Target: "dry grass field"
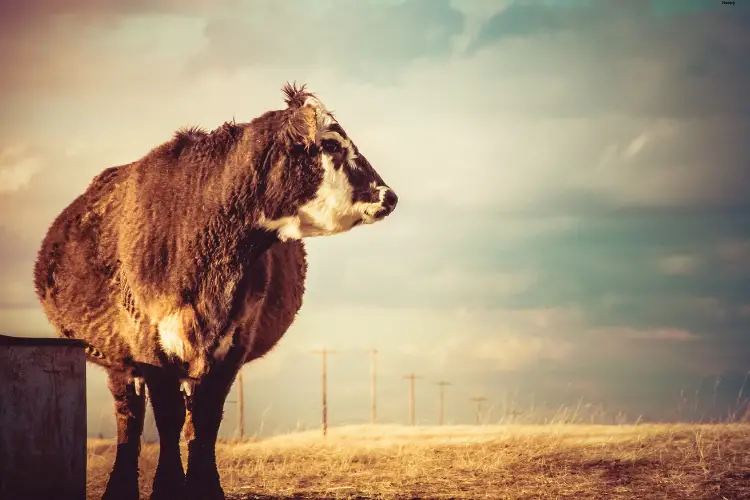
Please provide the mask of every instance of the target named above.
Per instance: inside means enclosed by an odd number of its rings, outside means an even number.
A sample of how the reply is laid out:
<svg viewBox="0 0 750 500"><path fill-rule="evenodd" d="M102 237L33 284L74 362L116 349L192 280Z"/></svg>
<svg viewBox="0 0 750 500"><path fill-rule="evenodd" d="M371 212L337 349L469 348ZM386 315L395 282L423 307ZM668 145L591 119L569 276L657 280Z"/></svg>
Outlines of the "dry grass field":
<svg viewBox="0 0 750 500"><path fill-rule="evenodd" d="M750 499L750 424L603 425L562 424L558 425L531 425L412 427L390 425L333 427L324 441L319 431L288 434L261 440L220 443L217 452L223 484L229 499L446 499L451 498L482 499ZM100 498L114 457L114 446L111 440L89 440L88 498ZM155 445L145 445L141 460L141 496L147 499L158 455Z"/></svg>

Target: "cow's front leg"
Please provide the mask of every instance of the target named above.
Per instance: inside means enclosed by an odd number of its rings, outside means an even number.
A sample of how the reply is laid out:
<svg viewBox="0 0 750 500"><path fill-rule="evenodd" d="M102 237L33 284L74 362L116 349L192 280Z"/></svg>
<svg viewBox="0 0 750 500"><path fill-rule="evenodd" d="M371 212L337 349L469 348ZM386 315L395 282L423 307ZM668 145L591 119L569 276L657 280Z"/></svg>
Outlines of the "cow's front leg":
<svg viewBox="0 0 750 500"><path fill-rule="evenodd" d="M180 434L185 418L185 404L180 389L180 381L177 376L157 367L142 367L147 383L155 421L159 435L160 447L158 464L154 477L151 500L182 500L184 483L185 478L179 449Z"/></svg>
<svg viewBox="0 0 750 500"><path fill-rule="evenodd" d="M235 356L228 356L224 360L211 367L210 371L195 384L192 395L186 398L190 430L185 437L188 442L188 460L185 488L186 498L198 500L224 500L224 495L216 464L215 446L223 414L225 400L240 366Z"/></svg>
<svg viewBox="0 0 750 500"><path fill-rule="evenodd" d="M108 385L115 402L115 412L117 431L117 448L114 466L102 498L104 500L138 500L139 496L138 475L138 464L140 449L140 440L143 427L145 411L145 390L142 385L142 379L135 379L130 371L122 371L110 370L108 374Z"/></svg>

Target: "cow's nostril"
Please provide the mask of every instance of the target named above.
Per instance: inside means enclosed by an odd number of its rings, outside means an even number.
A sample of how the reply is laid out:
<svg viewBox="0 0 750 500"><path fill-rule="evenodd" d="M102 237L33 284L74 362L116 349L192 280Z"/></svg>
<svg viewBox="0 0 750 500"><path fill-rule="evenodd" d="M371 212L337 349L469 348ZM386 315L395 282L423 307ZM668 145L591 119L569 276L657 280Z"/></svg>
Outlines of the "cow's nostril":
<svg viewBox="0 0 750 500"><path fill-rule="evenodd" d="M388 189L385 194L382 203L384 208L385 208L390 212L394 210L396 206L398 201L398 197L393 190Z"/></svg>

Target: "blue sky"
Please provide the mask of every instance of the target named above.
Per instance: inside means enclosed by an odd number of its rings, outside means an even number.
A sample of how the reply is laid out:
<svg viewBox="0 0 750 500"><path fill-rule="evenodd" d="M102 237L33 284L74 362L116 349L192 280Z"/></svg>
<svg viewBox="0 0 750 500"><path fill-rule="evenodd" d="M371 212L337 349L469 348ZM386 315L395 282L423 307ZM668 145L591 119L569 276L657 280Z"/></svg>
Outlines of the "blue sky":
<svg viewBox="0 0 750 500"><path fill-rule="evenodd" d="M0 330L21 335L52 335L32 292L31 266L47 225L103 168L137 159L183 124L211 128L233 117L242 122L282 105L280 87L288 79L307 83L335 113L358 146L400 196L399 209L386 222L327 239L309 240L310 271L305 304L297 321L273 353L245 369L249 431L272 432L319 423L319 361L309 350L323 346L340 350L330 361L331 422L365 421L369 415L368 348L380 349L380 412L382 420L403 422L407 416L405 372L419 372L417 420L428 424L436 420L437 379L451 380L447 421L472 422L469 396L482 395L499 408L510 393L522 404L575 404L579 399L636 417L673 418L682 392L705 395L695 419L721 411L734 400L750 364L750 98L750 2L726 6L719 1L517 1L447 0L284 2L242 0L120 3L79 0L54 8L42 1L0 6L0 61L4 76L0 100ZM100 370L89 369L91 432L111 430L110 402ZM227 412L226 433L234 427L232 410Z"/></svg>

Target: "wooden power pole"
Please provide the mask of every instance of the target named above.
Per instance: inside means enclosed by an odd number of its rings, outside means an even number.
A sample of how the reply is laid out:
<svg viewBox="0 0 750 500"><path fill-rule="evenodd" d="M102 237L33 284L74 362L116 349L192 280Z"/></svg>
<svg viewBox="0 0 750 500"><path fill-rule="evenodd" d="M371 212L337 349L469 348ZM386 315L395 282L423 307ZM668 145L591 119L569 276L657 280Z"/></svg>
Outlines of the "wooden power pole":
<svg viewBox="0 0 750 500"><path fill-rule="evenodd" d="M377 395L376 391L377 369L376 365L377 357L377 349L372 349L371 352L371 424L375 425L377 418Z"/></svg>
<svg viewBox="0 0 750 500"><path fill-rule="evenodd" d="M324 437L327 436L328 423L327 406L327 355L336 352L323 348L325 349L314 351L314 352L322 355L322 432Z"/></svg>
<svg viewBox="0 0 750 500"><path fill-rule="evenodd" d="M476 402L476 425L480 425L481 409L481 404L482 402L487 400L487 398L482 396L478 396L480 397L474 397L470 399L475 402Z"/></svg>
<svg viewBox="0 0 750 500"><path fill-rule="evenodd" d="M444 390L445 386L451 385L450 382L444 381L440 381L436 383L439 387L439 425L443 425L444 421Z"/></svg>
<svg viewBox="0 0 750 500"><path fill-rule="evenodd" d="M415 373L411 373L403 377L409 380L409 425L415 425L415 401L414 380L421 377L414 374Z"/></svg>
<svg viewBox="0 0 750 500"><path fill-rule="evenodd" d="M238 384L238 422L239 436L240 440L244 439L244 425L245 421L244 414L244 392L243 379L242 368L239 369L237 378Z"/></svg>

